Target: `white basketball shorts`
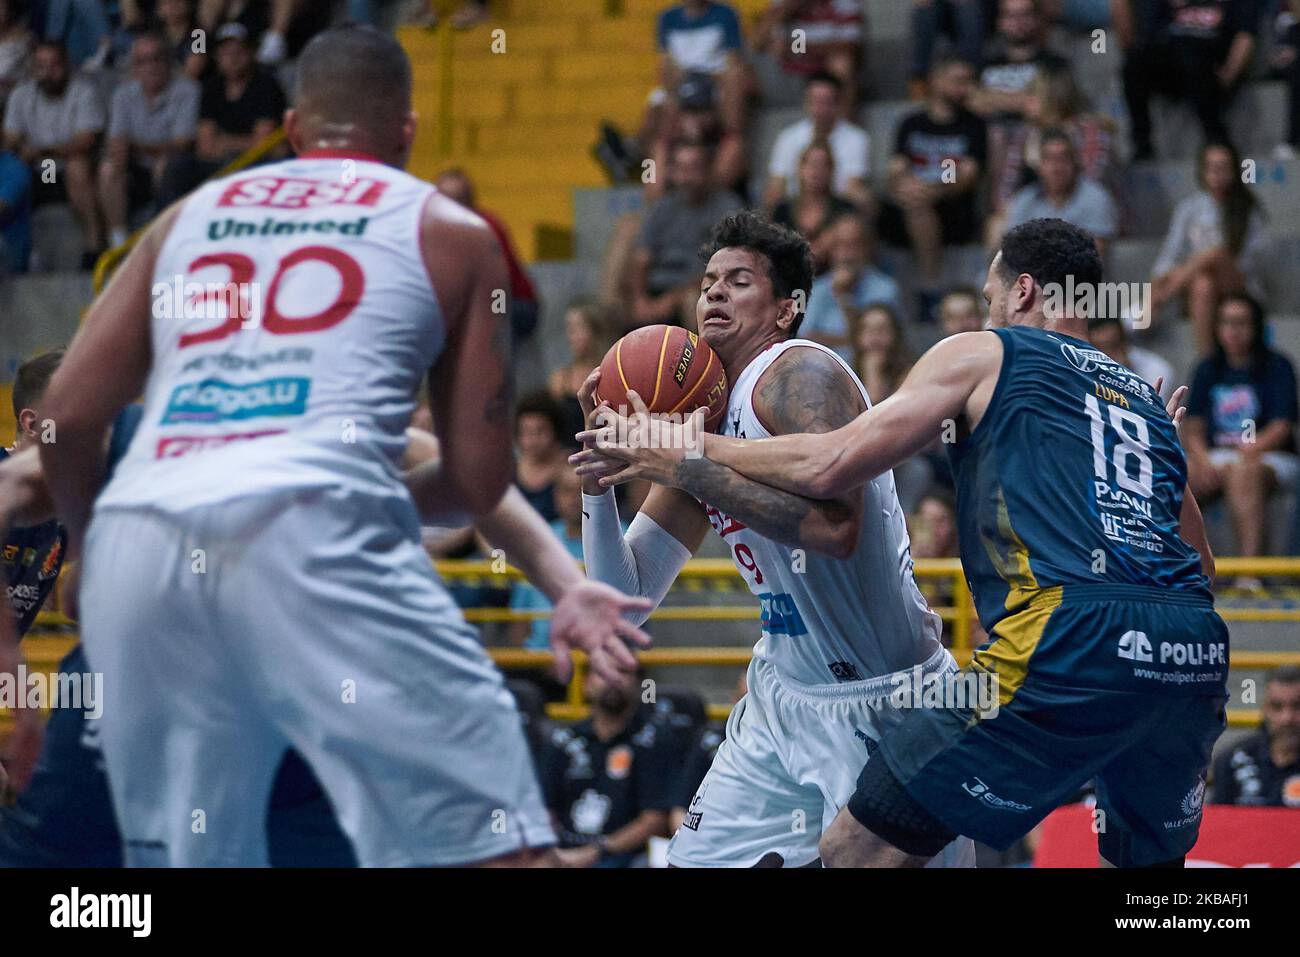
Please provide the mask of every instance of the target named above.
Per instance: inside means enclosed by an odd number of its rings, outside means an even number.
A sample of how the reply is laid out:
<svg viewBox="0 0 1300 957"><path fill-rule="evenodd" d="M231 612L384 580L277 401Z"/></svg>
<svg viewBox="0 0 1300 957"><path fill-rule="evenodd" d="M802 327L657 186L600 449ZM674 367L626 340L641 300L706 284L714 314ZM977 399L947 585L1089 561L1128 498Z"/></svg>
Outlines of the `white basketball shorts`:
<svg viewBox="0 0 1300 957"><path fill-rule="evenodd" d="M783 867L801 867L817 861L819 837L853 793L868 756L868 741L875 741L903 715L888 700L897 685L894 675L826 685L805 685L780 676L769 662L755 657L748 669L748 692L731 711L724 740L668 849L668 863L678 867L751 867L770 855L779 855ZM926 866L939 867L974 866L974 846L968 839L958 838ZM922 674L957 670L949 651L941 648L922 665Z"/></svg>
<svg viewBox="0 0 1300 957"><path fill-rule="evenodd" d="M265 825L269 792L283 752L292 745L312 767L363 867L465 864L555 842L515 704L500 675L439 580L419 542L418 520L410 501L322 489L230 502L173 515L160 510L112 509L97 512L88 534L81 597L83 637L92 669L104 673L103 751L128 863L137 866L258 866L267 864Z"/></svg>

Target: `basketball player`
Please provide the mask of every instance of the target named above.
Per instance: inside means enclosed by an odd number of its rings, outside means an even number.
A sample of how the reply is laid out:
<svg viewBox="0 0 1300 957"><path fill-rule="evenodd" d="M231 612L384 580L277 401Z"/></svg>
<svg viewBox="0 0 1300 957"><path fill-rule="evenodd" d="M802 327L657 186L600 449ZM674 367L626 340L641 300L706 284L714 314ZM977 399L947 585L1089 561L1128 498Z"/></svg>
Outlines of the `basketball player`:
<svg viewBox="0 0 1300 957"><path fill-rule="evenodd" d="M512 697L419 546L419 519L491 513L511 481L511 410L508 319L497 306L508 280L496 240L483 221L402 171L414 139L410 65L397 41L371 28L345 28L321 33L300 56L296 102L284 125L298 157L207 184L159 218L98 298L47 392L47 414L57 425L58 441L40 448L47 479L74 554L85 548L80 601L88 659L106 677L102 745L129 865L256 865L266 863L265 808L276 768L288 747L297 751L319 779L362 866L532 862L554 841ZM399 469L417 387L426 373L442 450L441 466L411 475L409 495ZM102 495L104 433L120 407L143 393L143 422ZM619 638L641 639L621 623L600 631L608 655L632 657Z"/></svg>
<svg viewBox="0 0 1300 957"><path fill-rule="evenodd" d="M926 860L959 833L1004 850L1091 779L1097 786L1102 859L1116 866L1179 866L1197 838L1211 748L1224 727L1228 638L1208 585L1214 566L1176 432L1176 423L1152 386L1087 343L1087 310L1065 296L1099 290L1103 267L1090 234L1055 219L1032 221L1007 233L989 269L984 294L990 305L990 329L943 339L918 362L897 393L835 432L750 441L706 434L702 448L709 461L794 493L822 498L841 494L918 452L952 424L958 433L948 448L957 485L961 558L988 636L968 668L998 679L1000 707L991 719L957 708L916 709L882 737L877 758L867 762L852 798L822 839L822 859L831 866L912 865ZM605 455L636 463L614 479L642 477L677 485L684 464L667 427L659 449L616 448L602 432Z"/></svg>
<svg viewBox="0 0 1300 957"><path fill-rule="evenodd" d="M668 860L674 866L804 866L816 863L818 836L852 793L855 776L883 729L898 718L889 701L897 675L919 667L926 675L956 670L951 656L940 644L941 621L929 610L914 581L907 531L890 472L843 490L831 501L817 501L772 489L704 458L686 462L675 482L655 485L624 536L620 529L612 491L585 479L583 542L588 575L658 603L711 526L729 547L739 572L762 605L762 633L748 672L748 693L732 711L725 739L670 846ZM796 337L802 317L797 291L811 288L811 249L801 236L745 211L723 220L714 231L696 314L700 334L716 352L731 384L724 434L749 438L839 428L870 406L867 393L852 371L830 348ZM584 383L579 397L590 419L599 370ZM973 848L963 840L941 862L973 862Z"/></svg>
<svg viewBox="0 0 1300 957"><path fill-rule="evenodd" d="M14 804L6 807L0 800L0 867L119 867L123 860L121 837L113 813L99 745L97 720L86 721L86 709L65 706L52 709L48 725L43 727L35 710L16 712L19 722L10 746ZM591 608L592 596L582 597L595 583L584 582L571 559L544 521L513 486L494 510L477 523L485 538L516 560L527 577L557 603L551 624L551 643L557 650L557 670L567 679L569 644L583 644L574 640L574 629L602 627L600 607ZM289 750L280 764L267 811L266 827L271 865L279 867L356 866L355 855L316 779L295 751ZM0 449L0 540L8 545L33 534L32 522L56 524L36 449L32 446L7 459ZM34 442L41 393L61 356L61 351L40 356L19 368L15 393L16 414L29 444ZM408 479L415 469L436 468L439 459L437 438L412 427L403 463ZM125 408L113 426L107 466L111 472L138 429L140 406ZM13 636L13 622L0 606L0 673L13 673L20 662L16 641L28 630L22 621ZM60 664L60 674L83 674L88 671L82 646L77 644ZM64 580L65 611L75 619L75 581Z"/></svg>

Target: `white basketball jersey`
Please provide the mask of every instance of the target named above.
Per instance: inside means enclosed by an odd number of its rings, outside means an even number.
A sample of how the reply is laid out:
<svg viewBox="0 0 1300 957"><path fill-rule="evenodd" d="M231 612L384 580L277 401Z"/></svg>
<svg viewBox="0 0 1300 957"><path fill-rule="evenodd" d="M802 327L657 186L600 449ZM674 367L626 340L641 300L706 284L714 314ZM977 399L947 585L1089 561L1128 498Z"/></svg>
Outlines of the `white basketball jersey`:
<svg viewBox="0 0 1300 957"><path fill-rule="evenodd" d="M399 466L418 385L444 347L445 325L421 252L420 216L435 188L401 171L358 156L317 154L245 171L205 185L185 202L159 252L153 284L152 359L141 426L98 504L99 508L141 506L178 510L276 490L334 486L385 494L401 494Z"/></svg>
<svg viewBox="0 0 1300 957"><path fill-rule="evenodd" d="M896 494L892 472L886 472L865 485L861 534L854 554L842 561L808 550L796 550L769 539L706 504L710 522L729 547L738 570L762 605L762 637L755 648L755 656L771 661L778 672L808 685L867 679L903 670L926 660L937 650L942 620L929 609L916 584L904 516ZM832 350L811 341L796 339L772 345L746 366L733 383L722 434L748 439L771 437L753 409L753 392L764 373L787 349L812 347L834 358L852 377L869 408L870 400L858 377Z"/></svg>

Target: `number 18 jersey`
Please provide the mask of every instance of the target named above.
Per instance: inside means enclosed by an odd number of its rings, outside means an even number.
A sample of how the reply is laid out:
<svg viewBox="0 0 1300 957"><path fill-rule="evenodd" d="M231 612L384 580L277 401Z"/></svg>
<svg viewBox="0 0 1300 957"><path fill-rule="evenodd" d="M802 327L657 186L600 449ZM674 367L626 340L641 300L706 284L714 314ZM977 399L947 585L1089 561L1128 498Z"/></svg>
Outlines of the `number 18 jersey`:
<svg viewBox="0 0 1300 957"><path fill-rule="evenodd" d="M152 292L152 361L140 427L97 507L142 507L181 510L266 492L331 486L385 495L402 494L398 468L418 385L444 347L445 325L421 252L420 221L435 188L395 168L354 155L318 153L242 172L205 185L185 201L157 255Z"/></svg>
<svg viewBox="0 0 1300 957"><path fill-rule="evenodd" d="M986 630L1048 588L1092 585L1152 587L1207 599L1210 595L1197 552L1180 537L1180 512L1187 479L1185 459L1174 426L1153 386L1088 343L1057 332L1021 326L994 330L1004 345L1001 370L989 407L969 438L949 448L957 491L961 558L982 624Z"/></svg>

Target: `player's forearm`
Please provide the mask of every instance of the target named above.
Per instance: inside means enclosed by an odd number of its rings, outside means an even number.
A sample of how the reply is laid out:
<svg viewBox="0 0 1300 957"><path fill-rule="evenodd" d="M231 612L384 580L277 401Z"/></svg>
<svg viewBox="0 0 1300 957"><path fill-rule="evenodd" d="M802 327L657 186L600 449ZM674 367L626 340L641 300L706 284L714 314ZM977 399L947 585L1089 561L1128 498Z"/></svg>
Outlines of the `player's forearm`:
<svg viewBox="0 0 1300 957"><path fill-rule="evenodd" d="M706 458L766 485L795 494L815 498L824 488L822 477L834 458L834 449L827 438L834 433L788 435L752 440L744 440L709 433L703 436L703 451Z"/></svg>
<svg viewBox="0 0 1300 957"><path fill-rule="evenodd" d="M512 485L495 509L478 520L477 527L491 545L504 551L506 560L520 570L530 582L540 590L554 603L583 579L574 560L560 543L539 513L531 507L518 488Z"/></svg>
<svg viewBox="0 0 1300 957"><path fill-rule="evenodd" d="M816 501L755 481L716 461L699 457L683 459L676 469L676 482L679 487L753 529L758 534L791 547L807 548L838 558L846 558L856 546L859 524L853 510L838 501Z"/></svg>
<svg viewBox="0 0 1300 957"><path fill-rule="evenodd" d="M40 459L55 512L69 532L69 554L78 554L91 517L94 501L103 483L105 467L104 450L109 427L106 423L101 426L91 425L75 430L60 426L58 441L40 446Z"/></svg>
<svg viewBox="0 0 1300 957"><path fill-rule="evenodd" d="M1213 581L1216 569L1215 560L1207 537L1202 513L1190 487L1185 489L1180 516L1179 533L1183 540L1197 550L1201 559L1202 572Z"/></svg>

